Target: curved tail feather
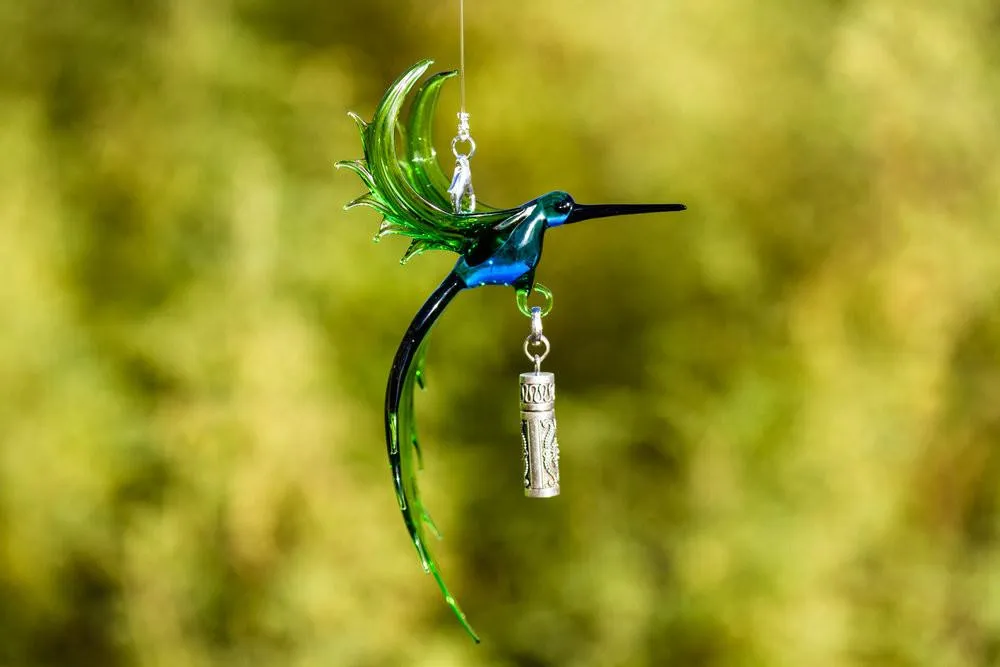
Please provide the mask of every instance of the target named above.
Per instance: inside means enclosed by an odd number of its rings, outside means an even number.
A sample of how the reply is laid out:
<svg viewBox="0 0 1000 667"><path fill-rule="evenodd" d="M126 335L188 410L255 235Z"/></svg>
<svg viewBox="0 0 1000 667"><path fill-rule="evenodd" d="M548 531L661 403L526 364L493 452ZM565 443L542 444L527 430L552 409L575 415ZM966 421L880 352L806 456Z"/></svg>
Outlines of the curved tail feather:
<svg viewBox="0 0 1000 667"><path fill-rule="evenodd" d="M408 125L408 140L406 144L406 162L402 165L409 170L410 181L419 194L444 210L450 210L452 206L448 193L449 183L438 162L432 139L433 120L441 88L447 80L458 74L457 70L437 74L428 79L417 92L412 103Z"/></svg>
<svg viewBox="0 0 1000 667"><path fill-rule="evenodd" d="M396 495L404 521L424 569L434 577L447 603L468 633L478 642L478 637L467 621L465 616L444 582L437 564L428 548L425 527L439 537L438 532L421 502L416 476L420 465L420 451L417 439L413 401L415 385L423 383L423 358L428 335L434 324L454 297L467 286L453 271L445 279L419 310L403 337L394 359L386 390L385 419L387 449Z"/></svg>

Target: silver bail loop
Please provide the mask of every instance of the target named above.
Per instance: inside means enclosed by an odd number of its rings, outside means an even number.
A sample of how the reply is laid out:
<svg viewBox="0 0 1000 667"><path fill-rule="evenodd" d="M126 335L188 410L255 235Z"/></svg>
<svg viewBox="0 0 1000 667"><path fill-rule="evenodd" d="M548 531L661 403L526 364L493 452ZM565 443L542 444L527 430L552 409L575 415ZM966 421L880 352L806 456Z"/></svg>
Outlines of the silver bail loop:
<svg viewBox="0 0 1000 667"><path fill-rule="evenodd" d="M543 335L542 312L541 307L537 306L531 307L531 337L535 338L539 338Z"/></svg>

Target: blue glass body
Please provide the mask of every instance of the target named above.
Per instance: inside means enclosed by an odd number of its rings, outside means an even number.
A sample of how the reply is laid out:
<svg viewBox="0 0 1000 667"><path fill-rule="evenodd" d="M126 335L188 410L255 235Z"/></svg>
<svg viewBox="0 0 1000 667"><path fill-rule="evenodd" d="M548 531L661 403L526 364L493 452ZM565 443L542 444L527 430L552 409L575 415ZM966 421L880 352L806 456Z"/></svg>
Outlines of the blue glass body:
<svg viewBox="0 0 1000 667"><path fill-rule="evenodd" d="M572 208L572 199L567 193L557 191L549 193L518 208L515 215L480 238L476 245L455 264L454 273L470 288L488 285L503 286L530 289L534 281L534 272L541 258L545 229L564 224Z"/></svg>

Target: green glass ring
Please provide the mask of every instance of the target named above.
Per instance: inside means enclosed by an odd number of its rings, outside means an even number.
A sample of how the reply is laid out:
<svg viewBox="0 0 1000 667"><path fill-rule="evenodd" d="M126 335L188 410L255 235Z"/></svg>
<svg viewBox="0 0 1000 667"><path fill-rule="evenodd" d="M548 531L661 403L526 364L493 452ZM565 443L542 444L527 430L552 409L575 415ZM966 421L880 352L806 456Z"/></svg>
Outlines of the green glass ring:
<svg viewBox="0 0 1000 667"><path fill-rule="evenodd" d="M553 294L548 288L541 284L536 282L532 289L518 288L516 291L516 300L519 311L527 317L531 318L531 311L528 305L528 298L532 290L542 296L545 301L541 308L541 316L544 317L551 311L553 304Z"/></svg>

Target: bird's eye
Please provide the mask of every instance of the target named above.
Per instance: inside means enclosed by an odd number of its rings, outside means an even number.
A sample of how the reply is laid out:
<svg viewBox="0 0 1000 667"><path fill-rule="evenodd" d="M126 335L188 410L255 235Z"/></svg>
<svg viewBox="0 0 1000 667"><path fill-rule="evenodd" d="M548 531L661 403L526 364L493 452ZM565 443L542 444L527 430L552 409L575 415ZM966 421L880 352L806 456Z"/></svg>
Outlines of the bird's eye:
<svg viewBox="0 0 1000 667"><path fill-rule="evenodd" d="M557 212L561 214L565 214L569 213L572 207L571 203L567 199L558 203L555 208Z"/></svg>

